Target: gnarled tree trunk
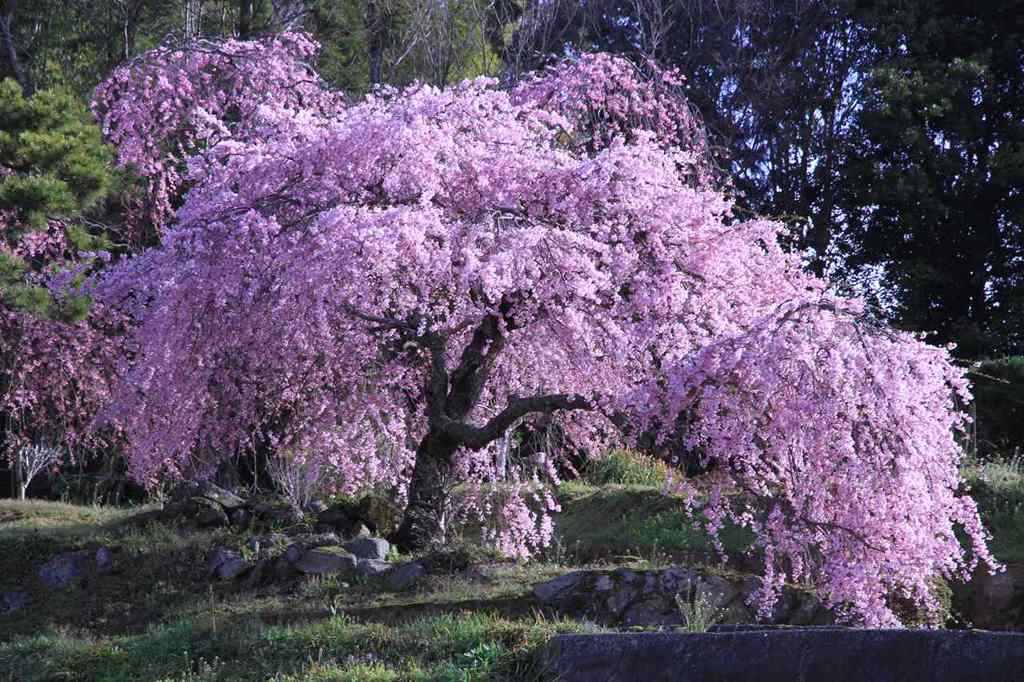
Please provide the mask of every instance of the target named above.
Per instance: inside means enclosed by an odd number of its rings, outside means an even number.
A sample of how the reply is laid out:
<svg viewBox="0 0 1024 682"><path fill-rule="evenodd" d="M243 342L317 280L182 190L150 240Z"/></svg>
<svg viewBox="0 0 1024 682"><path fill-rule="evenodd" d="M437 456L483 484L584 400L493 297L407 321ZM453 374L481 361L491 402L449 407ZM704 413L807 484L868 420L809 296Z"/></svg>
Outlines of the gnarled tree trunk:
<svg viewBox="0 0 1024 682"><path fill-rule="evenodd" d="M421 548L441 541L446 537L449 518L453 460L459 445L444 433L430 432L423 439L417 448L416 459L409 489L409 498L402 523L390 539L402 548Z"/></svg>
<svg viewBox="0 0 1024 682"><path fill-rule="evenodd" d="M392 538L404 550L419 549L444 540L447 511L450 507L449 490L455 482L452 478L454 459L460 448L479 451L504 434L519 419L530 414L548 414L561 410L593 409L588 400L578 395L552 394L512 399L504 409L482 426L475 426L469 421L497 359L506 346L505 332L513 327L510 318L511 303L504 303L499 314L486 317L480 322L467 346L463 350L458 364L450 373L446 365L448 334L441 332L411 335L409 339L429 352L431 359L425 390L428 418L428 433L419 445L409 490L408 504L403 522ZM384 321L394 328L417 330L416 322Z"/></svg>

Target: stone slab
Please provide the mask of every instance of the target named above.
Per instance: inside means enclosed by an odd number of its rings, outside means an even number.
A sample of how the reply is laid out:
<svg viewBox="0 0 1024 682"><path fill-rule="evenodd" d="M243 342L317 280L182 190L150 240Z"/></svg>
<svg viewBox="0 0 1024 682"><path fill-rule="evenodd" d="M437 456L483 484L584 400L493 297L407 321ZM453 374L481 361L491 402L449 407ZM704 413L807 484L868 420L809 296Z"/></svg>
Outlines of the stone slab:
<svg viewBox="0 0 1024 682"><path fill-rule="evenodd" d="M1024 633L999 633L974 631L884 630L842 630L831 628L796 628L695 634L683 633L639 633L554 636L543 652L550 673L562 682L718 682L1019 682L1024 680Z"/></svg>

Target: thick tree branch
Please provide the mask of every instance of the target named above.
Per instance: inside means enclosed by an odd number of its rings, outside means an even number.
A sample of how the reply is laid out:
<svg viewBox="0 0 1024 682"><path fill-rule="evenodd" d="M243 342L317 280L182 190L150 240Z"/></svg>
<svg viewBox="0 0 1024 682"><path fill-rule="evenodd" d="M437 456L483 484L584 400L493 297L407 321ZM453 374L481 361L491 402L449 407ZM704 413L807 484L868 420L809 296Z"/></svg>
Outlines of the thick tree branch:
<svg viewBox="0 0 1024 682"><path fill-rule="evenodd" d="M441 424L444 431L464 446L474 450L479 450L501 436L520 418L533 413L542 413L547 414L561 410L593 410L593 404L583 396L566 394L550 394L514 400L502 411L480 428L462 422L447 420Z"/></svg>
<svg viewBox="0 0 1024 682"><path fill-rule="evenodd" d="M464 418L476 404L496 359L505 345L505 339L500 327L499 319L492 315L484 319L474 332L473 337L462 353L459 364L452 374L447 409L448 416L456 420Z"/></svg>

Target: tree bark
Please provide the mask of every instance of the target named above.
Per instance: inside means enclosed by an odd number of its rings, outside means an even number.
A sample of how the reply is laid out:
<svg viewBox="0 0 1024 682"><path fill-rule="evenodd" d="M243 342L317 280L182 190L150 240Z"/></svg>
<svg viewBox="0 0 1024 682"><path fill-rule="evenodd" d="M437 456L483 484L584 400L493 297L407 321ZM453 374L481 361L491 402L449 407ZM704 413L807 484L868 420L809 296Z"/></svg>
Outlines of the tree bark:
<svg viewBox="0 0 1024 682"><path fill-rule="evenodd" d="M382 83L383 57L386 42L387 18L379 6L378 0L368 0L366 7L366 15L367 45L369 60L369 76L371 86Z"/></svg>
<svg viewBox="0 0 1024 682"><path fill-rule="evenodd" d="M506 407L480 427L468 421L480 399L483 390L498 357L505 347L505 329L512 329L511 303L505 300L499 307L499 314L487 316L480 322L462 353L457 366L450 373L447 366L447 345L451 332L435 332L415 335L415 342L430 354L431 361L424 388L427 408L428 431L418 447L408 494L408 502L403 522L391 538L403 551L415 550L444 541L454 458L460 448L480 450L504 435L520 419L529 414L548 414L561 410L592 409L592 405L582 395L552 394L510 399ZM404 321L376 318L351 311L355 316L385 328L396 329L416 329L415 320Z"/></svg>
<svg viewBox="0 0 1024 682"><path fill-rule="evenodd" d="M186 41L190 41L198 37L201 29L201 0L185 0L183 9L184 13L184 37Z"/></svg>
<svg viewBox="0 0 1024 682"><path fill-rule="evenodd" d="M254 5L254 0L239 0L238 34L240 39L247 39L251 36L253 27Z"/></svg>
<svg viewBox="0 0 1024 682"><path fill-rule="evenodd" d="M21 87L25 97L30 97L34 92L34 84L28 71L22 64L17 53L10 27L17 5L17 0L7 0L3 7L3 12L0 16L0 41L3 45L7 60L15 77Z"/></svg>
<svg viewBox="0 0 1024 682"><path fill-rule="evenodd" d="M417 450L413 473L410 481L408 502L401 525L389 539L404 550L419 549L444 540L448 520L446 512L450 506L449 497L453 459L459 443L442 433L432 430L422 440Z"/></svg>
<svg viewBox="0 0 1024 682"><path fill-rule="evenodd" d="M24 480L24 472L20 454L16 454L14 457L14 483L16 487L19 500L25 500L27 486Z"/></svg>

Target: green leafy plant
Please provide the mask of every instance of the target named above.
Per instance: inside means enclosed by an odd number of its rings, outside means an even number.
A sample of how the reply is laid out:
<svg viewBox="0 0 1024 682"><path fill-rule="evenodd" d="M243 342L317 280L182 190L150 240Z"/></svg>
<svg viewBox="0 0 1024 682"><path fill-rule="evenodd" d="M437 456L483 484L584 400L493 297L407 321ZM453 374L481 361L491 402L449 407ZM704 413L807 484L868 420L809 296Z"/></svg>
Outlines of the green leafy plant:
<svg viewBox="0 0 1024 682"><path fill-rule="evenodd" d="M682 629L687 632L698 633L707 632L712 626L721 621L723 614L722 610L716 607L704 594L688 585L685 594L681 592L675 595L676 604L683 621Z"/></svg>
<svg viewBox="0 0 1024 682"><path fill-rule="evenodd" d="M624 449L617 449L609 452L603 456L589 463L583 474L584 481L593 485L623 484L629 485L661 486L665 484L672 470L668 464L652 457L635 451Z"/></svg>
<svg viewBox="0 0 1024 682"><path fill-rule="evenodd" d="M50 271L56 264L39 258L28 261L12 252L27 232L46 229L50 220L61 219L67 223L60 225L63 249L77 258L77 252L107 250L112 246L103 233L74 222L85 213L95 208L116 189L119 180L113 169L113 150L102 142L100 131L83 104L74 96L61 90L42 90L26 98L15 80L0 80L0 221L5 225L3 236L7 252L0 252L0 295L7 307L47 315L55 314L53 296L43 285L31 281L30 274ZM63 318L81 319L89 308L88 297L72 296L57 310ZM71 284L81 284L80 277Z"/></svg>

